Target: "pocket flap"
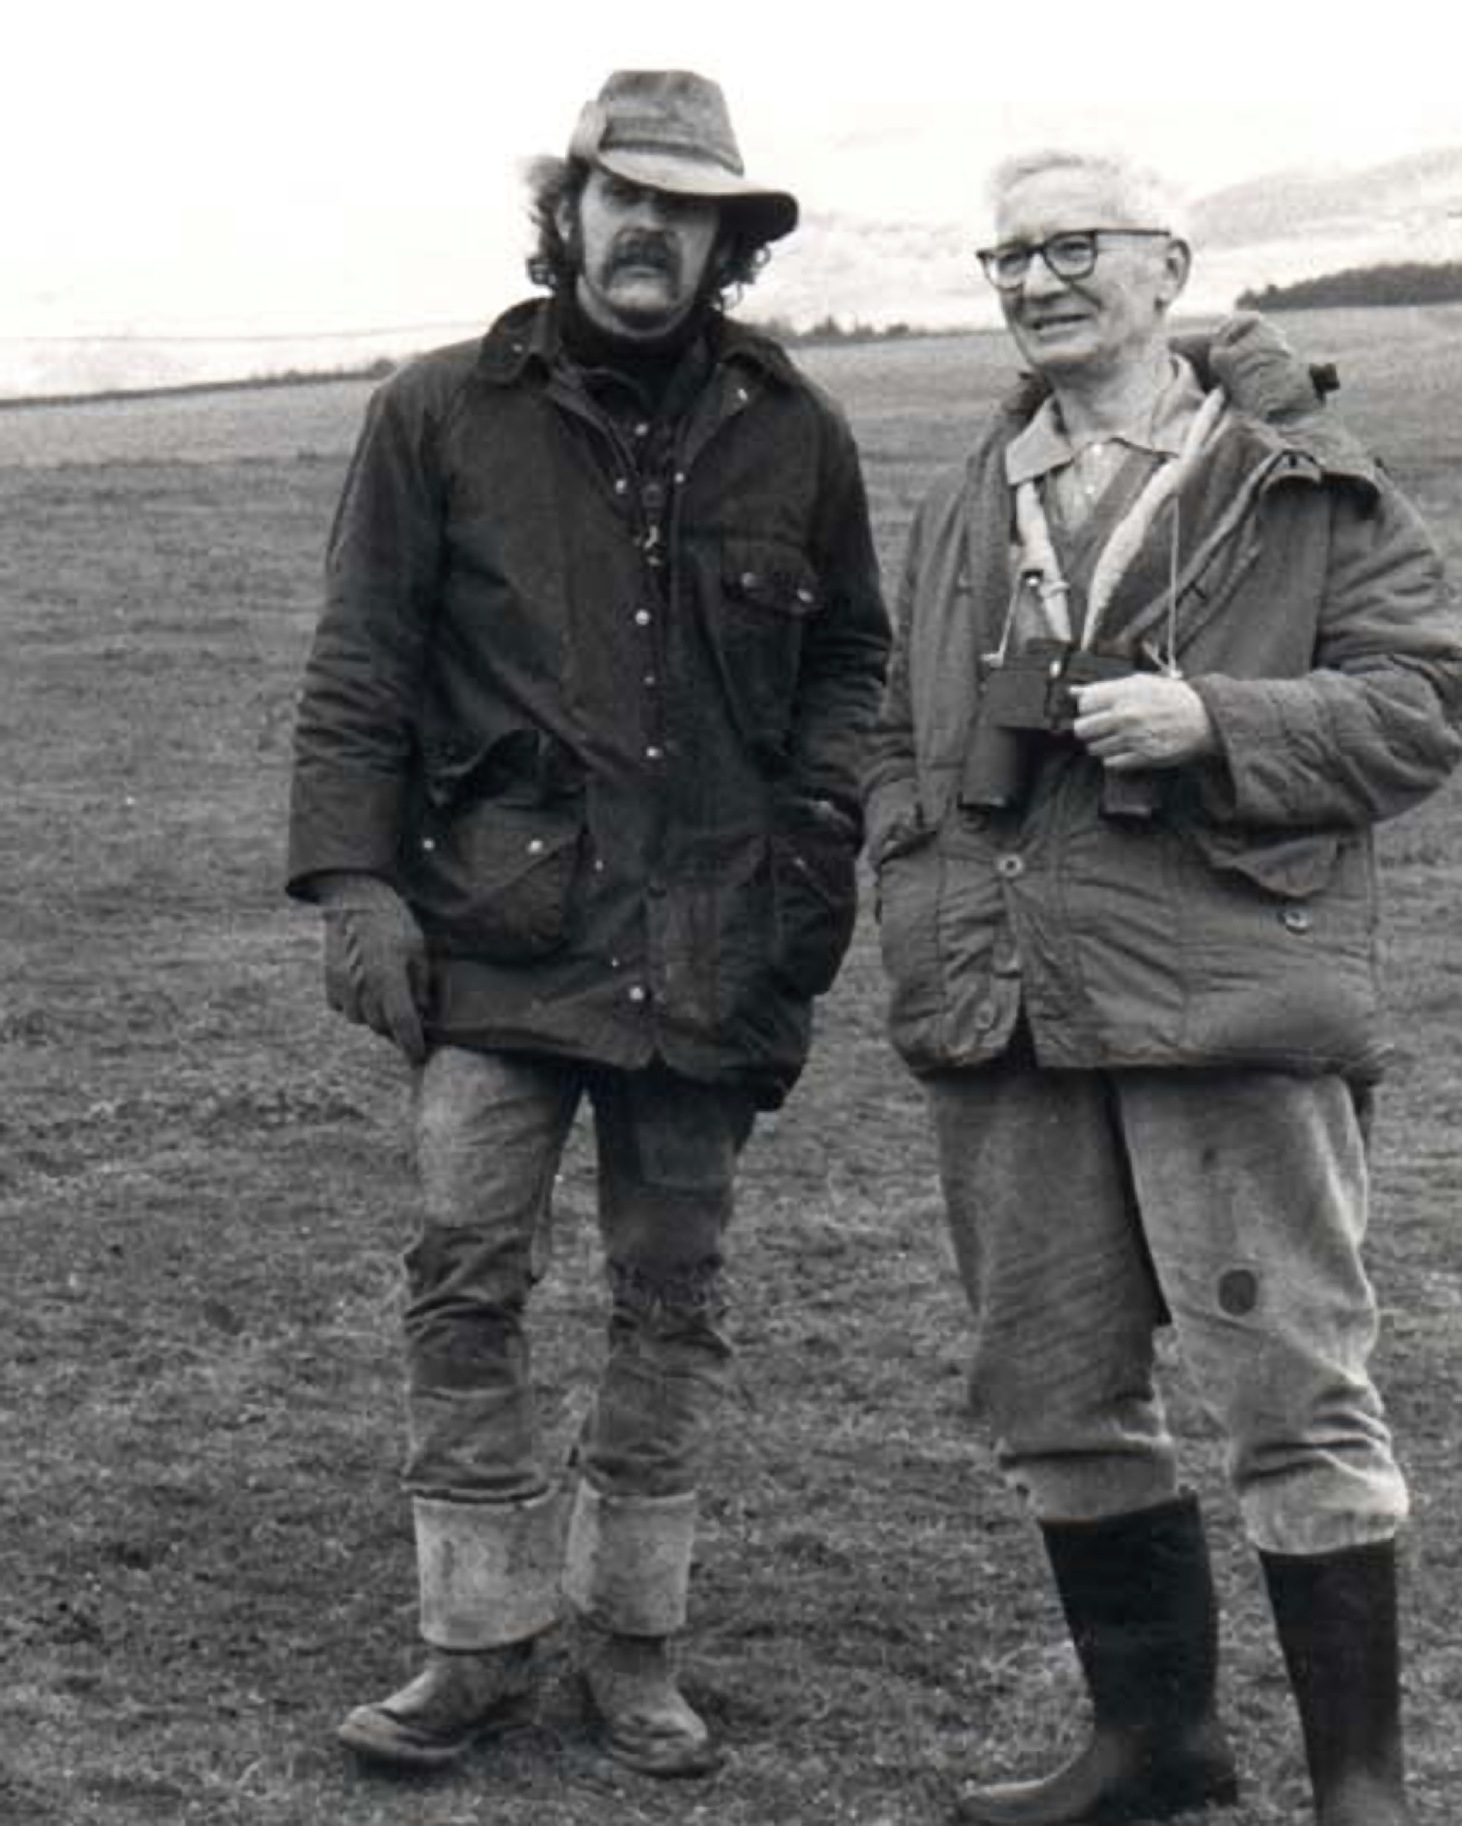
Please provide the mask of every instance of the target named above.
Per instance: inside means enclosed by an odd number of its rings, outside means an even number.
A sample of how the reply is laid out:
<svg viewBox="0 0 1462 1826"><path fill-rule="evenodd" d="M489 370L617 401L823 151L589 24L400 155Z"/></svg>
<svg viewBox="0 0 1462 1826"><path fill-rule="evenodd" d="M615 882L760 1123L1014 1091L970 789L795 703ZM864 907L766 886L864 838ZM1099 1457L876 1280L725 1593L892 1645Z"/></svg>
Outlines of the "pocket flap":
<svg viewBox="0 0 1462 1826"><path fill-rule="evenodd" d="M1334 877L1343 837L1338 833L1325 831L1258 835L1254 832L1194 824L1189 832L1208 864L1217 871L1238 874L1265 891L1287 899L1306 899L1326 888Z"/></svg>
<svg viewBox="0 0 1462 1826"><path fill-rule="evenodd" d="M428 803L439 812L489 799L508 805L539 806L577 792L582 783L582 770L564 746L541 731L527 726L509 729L481 743L443 743L427 751L424 768L424 790Z"/></svg>
<svg viewBox="0 0 1462 1826"><path fill-rule="evenodd" d="M728 540L723 545L723 587L729 598L761 608L794 616L814 614L822 604L816 574L802 553L793 546L752 541Z"/></svg>

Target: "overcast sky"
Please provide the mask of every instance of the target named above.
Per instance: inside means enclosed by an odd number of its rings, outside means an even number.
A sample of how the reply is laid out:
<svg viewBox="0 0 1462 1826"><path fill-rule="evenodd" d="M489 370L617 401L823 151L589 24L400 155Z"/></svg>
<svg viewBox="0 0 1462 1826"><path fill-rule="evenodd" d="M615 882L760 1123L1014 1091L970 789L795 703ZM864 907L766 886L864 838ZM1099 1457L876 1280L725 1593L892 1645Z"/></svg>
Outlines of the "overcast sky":
<svg viewBox="0 0 1462 1826"><path fill-rule="evenodd" d="M1196 193L1281 167L1357 164L1462 141L1457 29L1442 6L1399 0L1366 10L1274 0L1179 5L968 0L966 4L676 0L546 0L188 0L20 0L0 30L8 77L0 127L8 217L0 331L10 336L97 333L264 334L481 318L521 293L525 235L518 165L527 154L563 150L579 104L614 66L691 66L723 82L752 173L798 191L806 212L946 224L973 244L980 234L980 180L999 155L1054 140L1119 143L1160 164Z"/></svg>

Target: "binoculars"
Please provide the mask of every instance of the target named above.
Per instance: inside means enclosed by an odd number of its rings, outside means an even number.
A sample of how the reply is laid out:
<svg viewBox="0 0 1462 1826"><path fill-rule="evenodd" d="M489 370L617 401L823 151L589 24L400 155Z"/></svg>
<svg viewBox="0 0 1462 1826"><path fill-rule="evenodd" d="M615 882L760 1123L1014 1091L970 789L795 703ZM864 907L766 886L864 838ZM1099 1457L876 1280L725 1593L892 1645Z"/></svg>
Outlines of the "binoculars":
<svg viewBox="0 0 1462 1826"><path fill-rule="evenodd" d="M987 658L980 666L976 715L961 777L960 805L989 810L1019 810L1026 802L1039 765L1054 739L1072 741L1071 731L1077 712L1074 688L1101 680L1126 677L1139 670L1131 655L1077 648L1066 642L1044 639L1029 641L1009 656ZM1103 776L1101 810L1104 816L1140 820L1152 818L1158 805L1157 782L1149 772L1107 773Z"/></svg>

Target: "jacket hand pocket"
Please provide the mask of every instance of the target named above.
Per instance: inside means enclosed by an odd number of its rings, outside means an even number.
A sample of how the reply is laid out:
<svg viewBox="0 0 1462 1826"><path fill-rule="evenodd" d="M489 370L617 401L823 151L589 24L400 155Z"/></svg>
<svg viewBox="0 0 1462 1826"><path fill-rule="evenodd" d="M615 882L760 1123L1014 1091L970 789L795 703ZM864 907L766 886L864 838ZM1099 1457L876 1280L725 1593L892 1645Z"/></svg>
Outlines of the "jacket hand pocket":
<svg viewBox="0 0 1462 1826"><path fill-rule="evenodd" d="M1259 833L1205 834L1179 863L1178 893L1194 911L1184 943L1183 1046L1206 1059L1301 1071L1338 1070L1360 1077L1373 1075L1384 1052L1376 969L1376 903L1372 850L1363 837L1326 831Z"/></svg>
<svg viewBox="0 0 1462 1826"><path fill-rule="evenodd" d="M505 963L529 961L551 954L568 939L574 886L583 845L582 801L575 799L547 806L520 805L491 800L473 802L460 809L427 814L407 878L407 890L427 931L449 953Z"/></svg>
<svg viewBox="0 0 1462 1826"><path fill-rule="evenodd" d="M816 996L830 989L853 936L857 910L856 837L809 814L788 820L770 839L770 861L773 902L773 963L778 973L802 996Z"/></svg>

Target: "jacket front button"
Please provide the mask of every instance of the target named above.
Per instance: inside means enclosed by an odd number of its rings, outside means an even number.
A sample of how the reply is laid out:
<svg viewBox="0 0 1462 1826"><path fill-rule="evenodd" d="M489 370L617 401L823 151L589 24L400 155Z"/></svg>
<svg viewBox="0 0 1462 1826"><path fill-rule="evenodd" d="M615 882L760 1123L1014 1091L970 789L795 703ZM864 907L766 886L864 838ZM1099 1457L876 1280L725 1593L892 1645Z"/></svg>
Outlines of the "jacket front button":
<svg viewBox="0 0 1462 1826"><path fill-rule="evenodd" d="M634 620L637 626L644 627L650 624L652 617L648 610L641 608L634 614Z"/></svg>
<svg viewBox="0 0 1462 1826"><path fill-rule="evenodd" d="M542 853L546 847L543 839L535 837L529 840L527 847L527 852L531 855L538 855Z"/></svg>
<svg viewBox="0 0 1462 1826"><path fill-rule="evenodd" d="M1285 907L1280 915L1281 923L1290 931L1297 934L1309 931L1312 923L1312 917L1308 910L1301 907Z"/></svg>
<svg viewBox="0 0 1462 1826"><path fill-rule="evenodd" d="M653 761L660 761L663 757L664 751L661 747L654 745L648 745L644 751L646 759Z"/></svg>
<svg viewBox="0 0 1462 1826"><path fill-rule="evenodd" d="M436 845L435 840L430 837L426 837L421 840L420 846L423 852L429 853L434 852Z"/></svg>
<svg viewBox="0 0 1462 1826"><path fill-rule="evenodd" d="M647 991L643 985L633 984L627 991L628 999L635 1004L642 1004L647 998Z"/></svg>
<svg viewBox="0 0 1462 1826"><path fill-rule="evenodd" d="M997 874L1008 880L1016 879L1024 873L1025 865L1024 860L1019 854L1007 853L999 856L995 864Z"/></svg>

